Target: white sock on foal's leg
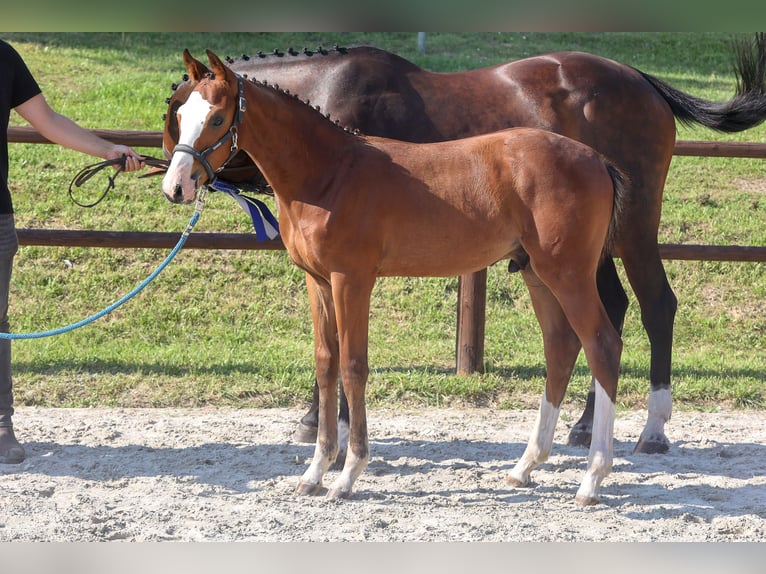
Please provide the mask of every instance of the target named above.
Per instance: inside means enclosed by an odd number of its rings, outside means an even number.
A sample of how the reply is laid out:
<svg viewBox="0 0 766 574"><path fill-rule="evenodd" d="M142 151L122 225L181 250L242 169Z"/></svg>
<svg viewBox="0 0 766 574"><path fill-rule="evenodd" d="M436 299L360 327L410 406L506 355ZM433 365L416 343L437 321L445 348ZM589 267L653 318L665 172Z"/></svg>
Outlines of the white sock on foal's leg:
<svg viewBox="0 0 766 574"><path fill-rule="evenodd" d="M550 454L552 447L555 429L561 408L555 406L547 400L547 396L544 392L536 421L527 446L523 455L506 478L506 483L516 486L524 486L528 484L531 471L546 460Z"/></svg>

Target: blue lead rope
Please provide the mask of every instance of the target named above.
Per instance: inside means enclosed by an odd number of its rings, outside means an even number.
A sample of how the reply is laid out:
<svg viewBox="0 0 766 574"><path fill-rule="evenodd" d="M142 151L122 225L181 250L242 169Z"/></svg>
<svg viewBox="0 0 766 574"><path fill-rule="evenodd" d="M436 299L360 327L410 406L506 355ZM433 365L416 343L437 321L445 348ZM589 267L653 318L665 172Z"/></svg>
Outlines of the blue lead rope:
<svg viewBox="0 0 766 574"><path fill-rule="evenodd" d="M198 192L197 201L194 214L176 245L163 262L149 276L130 292L101 311L86 318L66 326L46 331L31 333L0 333L0 339L31 339L42 338L62 334L91 323L108 314L138 294L163 271L181 249L199 220L204 203L205 188L201 188ZM279 236L279 229L277 221L264 202L254 198L242 195L238 188L224 182L217 181L209 188L226 193L236 201L245 212L249 214L252 220L257 239L260 242L273 239Z"/></svg>
<svg viewBox="0 0 766 574"><path fill-rule="evenodd" d="M233 185L217 180L208 188L217 191L224 192L234 199L245 212L251 217L257 240L261 242L274 239L279 236L279 227L277 221L264 202L249 196L242 195L239 189Z"/></svg>
<svg viewBox="0 0 766 574"><path fill-rule="evenodd" d="M64 333L86 325L108 314L135 296L147 286L165 268L181 249L197 223L200 217L204 202L205 188L199 190L194 214L176 245L163 262L142 282L130 292L101 311L75 323L55 329L33 333L22 333L16 334L0 332L0 339L34 339L52 336Z"/></svg>

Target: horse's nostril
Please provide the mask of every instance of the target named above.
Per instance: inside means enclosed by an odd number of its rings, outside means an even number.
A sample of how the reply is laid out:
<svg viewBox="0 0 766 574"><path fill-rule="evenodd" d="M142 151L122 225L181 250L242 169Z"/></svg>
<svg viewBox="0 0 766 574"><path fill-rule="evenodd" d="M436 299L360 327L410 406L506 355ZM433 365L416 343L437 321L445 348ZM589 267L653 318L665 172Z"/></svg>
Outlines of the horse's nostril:
<svg viewBox="0 0 766 574"><path fill-rule="evenodd" d="M182 187L179 183L174 189L173 196L173 201L178 202L182 201L183 197L183 192Z"/></svg>

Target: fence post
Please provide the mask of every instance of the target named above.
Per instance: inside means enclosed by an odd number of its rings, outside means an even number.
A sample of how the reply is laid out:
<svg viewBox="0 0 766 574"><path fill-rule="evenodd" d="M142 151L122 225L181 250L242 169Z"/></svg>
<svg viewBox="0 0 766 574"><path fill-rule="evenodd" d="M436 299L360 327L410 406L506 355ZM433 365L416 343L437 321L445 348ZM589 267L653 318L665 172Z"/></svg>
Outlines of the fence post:
<svg viewBox="0 0 766 574"><path fill-rule="evenodd" d="M456 373L464 375L483 371L486 297L487 268L474 273L463 275L459 278L458 287L456 354Z"/></svg>
<svg viewBox="0 0 766 574"><path fill-rule="evenodd" d="M426 32L417 32L417 49L420 54L424 54L426 51L426 46L425 42L426 38Z"/></svg>

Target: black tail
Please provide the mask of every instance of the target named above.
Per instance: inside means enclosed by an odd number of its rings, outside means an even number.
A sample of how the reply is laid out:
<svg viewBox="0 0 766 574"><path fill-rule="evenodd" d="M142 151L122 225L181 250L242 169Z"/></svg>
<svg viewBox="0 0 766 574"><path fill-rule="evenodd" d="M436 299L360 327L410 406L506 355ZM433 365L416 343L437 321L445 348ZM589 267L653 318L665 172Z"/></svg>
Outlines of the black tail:
<svg viewBox="0 0 766 574"><path fill-rule="evenodd" d="M646 80L650 82L669 104L676 118L686 125L696 123L712 129L724 132L739 132L753 127L763 122L766 118L766 34L758 33L752 41L741 40L735 44L735 73L737 81L737 88L734 97L728 102L710 102L687 94L650 75L640 72Z"/></svg>

